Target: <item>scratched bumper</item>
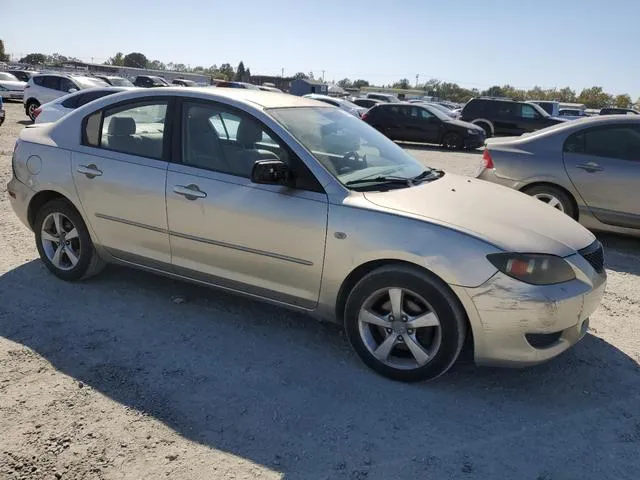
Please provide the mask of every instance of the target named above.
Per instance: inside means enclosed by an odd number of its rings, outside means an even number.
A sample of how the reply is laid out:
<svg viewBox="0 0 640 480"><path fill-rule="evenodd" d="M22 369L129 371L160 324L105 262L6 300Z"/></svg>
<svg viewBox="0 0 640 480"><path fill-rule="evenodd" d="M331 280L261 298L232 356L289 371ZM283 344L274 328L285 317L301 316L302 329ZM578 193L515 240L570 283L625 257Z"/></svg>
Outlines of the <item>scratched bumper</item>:
<svg viewBox="0 0 640 480"><path fill-rule="evenodd" d="M589 316L597 309L603 296L606 283L606 273L597 273L582 256L576 254L566 259L573 266L577 278L570 282L547 286L529 285L499 273L477 288L464 288L463 303L469 315L473 331L476 363L482 365L507 366L522 366L538 364L559 355L579 341L587 333ZM536 338L545 338L543 346L532 340Z"/></svg>

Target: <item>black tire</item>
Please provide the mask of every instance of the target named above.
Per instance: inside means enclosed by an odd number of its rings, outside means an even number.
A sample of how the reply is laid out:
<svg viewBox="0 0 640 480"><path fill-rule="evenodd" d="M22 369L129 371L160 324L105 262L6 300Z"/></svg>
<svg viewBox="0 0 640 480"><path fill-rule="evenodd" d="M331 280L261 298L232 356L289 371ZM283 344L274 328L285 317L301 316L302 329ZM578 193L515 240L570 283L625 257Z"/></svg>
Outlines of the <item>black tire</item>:
<svg viewBox="0 0 640 480"><path fill-rule="evenodd" d="M538 197L542 202L545 197L558 199L562 207L562 211L573 219L577 219L577 210L573 199L562 189L549 185L538 185L521 190L525 193L531 196Z"/></svg>
<svg viewBox="0 0 640 480"><path fill-rule="evenodd" d="M35 121L35 116L33 113L34 110L38 108L40 104L37 100L33 99L30 99L27 103L25 109L25 111L28 117L33 121Z"/></svg>
<svg viewBox="0 0 640 480"><path fill-rule="evenodd" d="M456 149L460 150L464 148L464 141L462 135L456 132L447 132L442 138L442 147L449 149Z"/></svg>
<svg viewBox="0 0 640 480"><path fill-rule="evenodd" d="M472 122L476 125L482 128L485 132L485 138L489 138L493 136L491 125L490 126L487 122L481 121L477 122Z"/></svg>
<svg viewBox="0 0 640 480"><path fill-rule="evenodd" d="M105 264L96 251L85 223L81 216L72 204L63 199L56 199L47 203L37 212L34 227L36 245L41 259L47 268L60 279L67 281L76 281L88 278L97 274L104 268ZM54 265L47 255L42 237L42 225L50 214L60 213L70 221L78 232L77 240L79 253L77 264L71 268L66 270L61 269Z"/></svg>
<svg viewBox="0 0 640 480"><path fill-rule="evenodd" d="M397 265L378 268L361 279L351 291L347 300L344 313L346 334L352 346L363 362L372 369L383 376L397 381L412 382L431 380L445 373L454 364L460 353L464 343L466 332L466 316L454 295L440 279L420 269ZM369 297L376 292L391 288L406 289L416 293L427 300L432 310L438 317L440 324L440 339L439 346L427 364L410 369L395 368L380 361L371 353L361 335L358 321L360 310Z"/></svg>

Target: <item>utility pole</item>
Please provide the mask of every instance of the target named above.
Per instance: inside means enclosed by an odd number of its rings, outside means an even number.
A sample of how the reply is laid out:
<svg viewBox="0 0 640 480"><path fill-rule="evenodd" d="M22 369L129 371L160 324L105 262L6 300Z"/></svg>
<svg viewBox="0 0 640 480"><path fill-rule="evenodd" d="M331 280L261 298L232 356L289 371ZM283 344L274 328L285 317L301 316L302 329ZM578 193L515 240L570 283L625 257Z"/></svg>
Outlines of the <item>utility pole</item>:
<svg viewBox="0 0 640 480"><path fill-rule="evenodd" d="M324 83L325 77L325 70L322 70L322 80Z"/></svg>
<svg viewBox="0 0 640 480"><path fill-rule="evenodd" d="M416 74L416 87L417 89L419 78L419 74Z"/></svg>
<svg viewBox="0 0 640 480"><path fill-rule="evenodd" d="M282 68L281 71L281 77L284 78L284 68Z"/></svg>

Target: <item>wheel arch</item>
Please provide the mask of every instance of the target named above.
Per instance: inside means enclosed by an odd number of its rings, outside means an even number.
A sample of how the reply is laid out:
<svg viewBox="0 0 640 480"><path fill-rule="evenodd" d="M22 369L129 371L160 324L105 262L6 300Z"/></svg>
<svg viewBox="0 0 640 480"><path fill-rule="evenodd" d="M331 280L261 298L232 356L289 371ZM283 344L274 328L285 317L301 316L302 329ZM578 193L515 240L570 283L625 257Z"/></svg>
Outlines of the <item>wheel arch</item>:
<svg viewBox="0 0 640 480"><path fill-rule="evenodd" d="M42 190L32 197L29 203L27 213L27 219L30 226L33 229L36 217L39 210L46 204L53 200L62 199L66 201L75 208L82 217L80 209L75 205L73 201L63 194L54 190Z"/></svg>
<svg viewBox="0 0 640 480"><path fill-rule="evenodd" d="M544 186L552 187L561 191L566 194L572 203L573 208L575 213L575 221L579 220L579 206L575 197L573 193L566 188L556 183L548 181L538 181L529 183L519 188L519 191L526 194L526 191L535 187Z"/></svg>
<svg viewBox="0 0 640 480"><path fill-rule="evenodd" d="M378 259L366 262L356 267L349 273L340 286L336 300L335 313L335 318L340 325L344 325L344 312L349 294L360 280L373 271L382 267L398 266L407 267L432 278L444 289L457 304L457 306L464 316L464 320L467 332L472 334L466 335L466 339L463 351L470 349L473 353L473 332L468 314L462 302L458 296L443 279L430 270L420 265L408 261L389 258L387 259Z"/></svg>
<svg viewBox="0 0 640 480"><path fill-rule="evenodd" d="M489 120L484 118L478 118L471 121L472 124L477 125L480 123L484 123L488 125L491 131L491 136L495 136L495 129L493 124L494 123Z"/></svg>

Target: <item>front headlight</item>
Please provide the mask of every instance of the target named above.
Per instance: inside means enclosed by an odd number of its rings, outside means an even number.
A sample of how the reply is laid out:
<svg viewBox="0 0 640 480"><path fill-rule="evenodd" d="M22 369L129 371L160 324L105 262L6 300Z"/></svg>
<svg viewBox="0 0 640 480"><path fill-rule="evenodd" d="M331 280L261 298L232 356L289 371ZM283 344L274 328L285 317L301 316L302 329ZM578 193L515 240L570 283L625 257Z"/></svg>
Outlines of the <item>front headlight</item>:
<svg viewBox="0 0 640 480"><path fill-rule="evenodd" d="M575 279L575 272L568 262L562 258L554 255L538 254L501 253L487 255L487 259L501 272L511 277L526 283L537 285L551 285L566 282Z"/></svg>
<svg viewBox="0 0 640 480"><path fill-rule="evenodd" d="M474 129L467 129L468 134L473 135L475 135L479 134L479 131Z"/></svg>

